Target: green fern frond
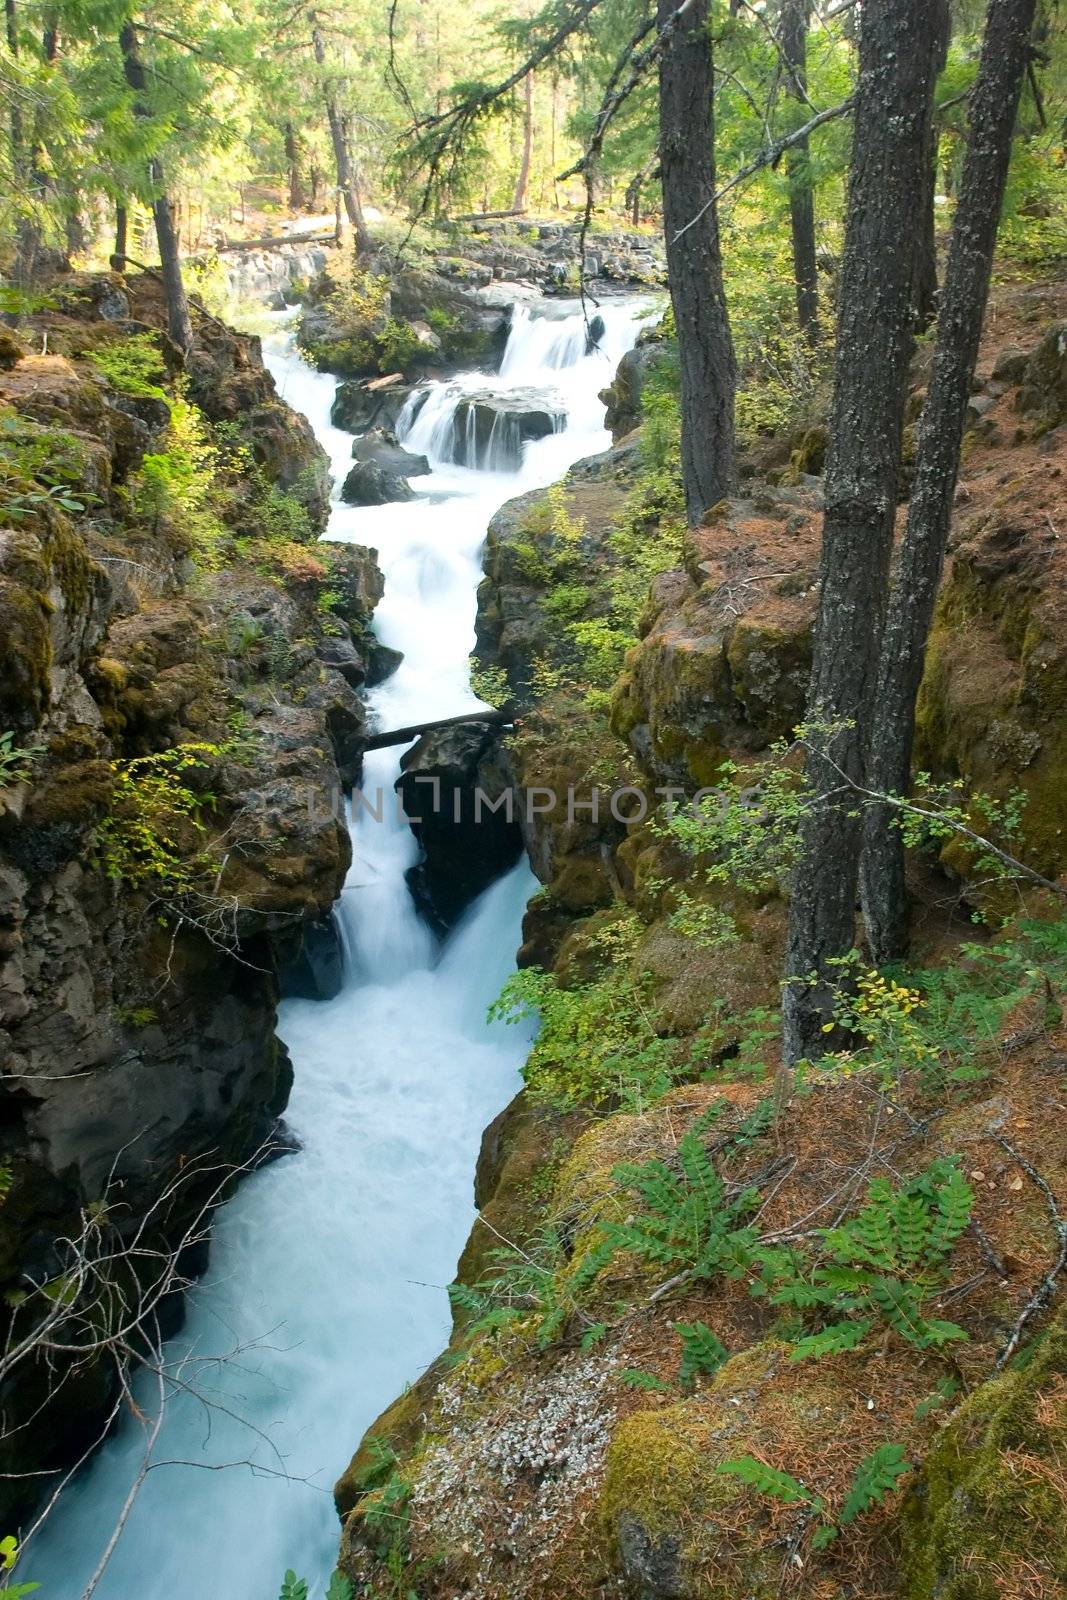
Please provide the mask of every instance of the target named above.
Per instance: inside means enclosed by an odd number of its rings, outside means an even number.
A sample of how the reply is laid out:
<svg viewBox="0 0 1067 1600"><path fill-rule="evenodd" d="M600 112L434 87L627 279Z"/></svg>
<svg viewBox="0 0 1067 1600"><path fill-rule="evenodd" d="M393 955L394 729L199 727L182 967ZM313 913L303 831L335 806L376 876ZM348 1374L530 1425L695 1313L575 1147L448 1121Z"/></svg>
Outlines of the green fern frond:
<svg viewBox="0 0 1067 1600"><path fill-rule="evenodd" d="M789 1474L769 1466L749 1455L723 1462L715 1469L718 1475L734 1477L765 1495L785 1505L802 1503L820 1510L823 1504L822 1499Z"/></svg>
<svg viewBox="0 0 1067 1600"><path fill-rule="evenodd" d="M697 1374L713 1374L728 1358L729 1352L713 1331L701 1321L693 1323L676 1322L673 1327L682 1344L682 1358L679 1371L679 1379L683 1386L688 1386Z"/></svg>
<svg viewBox="0 0 1067 1600"><path fill-rule="evenodd" d="M816 1334L807 1337L797 1342L790 1353L790 1361L797 1361L822 1357L849 1351L858 1347L871 1331L872 1322L868 1320L855 1320L833 1324Z"/></svg>
<svg viewBox="0 0 1067 1600"><path fill-rule="evenodd" d="M841 1525L847 1525L876 1504L883 1504L887 1494L894 1490L900 1478L911 1470L911 1463L904 1457L904 1446L893 1443L885 1443L872 1452L857 1468L850 1490L839 1515Z"/></svg>

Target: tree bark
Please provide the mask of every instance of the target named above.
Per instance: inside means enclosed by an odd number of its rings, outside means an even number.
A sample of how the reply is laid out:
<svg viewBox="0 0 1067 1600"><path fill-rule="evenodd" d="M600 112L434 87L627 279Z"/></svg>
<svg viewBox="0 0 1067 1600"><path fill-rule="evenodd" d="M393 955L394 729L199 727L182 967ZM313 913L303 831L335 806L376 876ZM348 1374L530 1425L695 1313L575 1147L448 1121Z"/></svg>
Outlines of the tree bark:
<svg viewBox="0 0 1067 1600"><path fill-rule="evenodd" d="M811 345L817 343L819 335L818 312L818 287L814 195L811 173L809 140L805 138L787 152L786 167L788 182L794 272L799 327ZM783 58L788 68L786 91L803 106L807 82L807 34L810 23L811 0L784 0L780 23L779 40Z"/></svg>
<svg viewBox="0 0 1067 1600"><path fill-rule="evenodd" d="M16 94L10 97L9 129L11 170L16 193L25 205L31 201L33 159L26 146L26 134L21 109ZM16 247L14 273L14 282L19 289L28 290L33 282L41 233L32 212L19 208L15 229ZM19 32L16 0L4 0L6 43L12 58L17 60L20 53Z"/></svg>
<svg viewBox="0 0 1067 1600"><path fill-rule="evenodd" d="M697 0L674 25L679 0L658 0L658 28L665 38L659 61L660 145L664 228L669 284L679 344L682 470L688 519L692 526L736 487L736 451L734 421L736 365L725 297L715 186L713 53L708 0Z"/></svg>
<svg viewBox="0 0 1067 1600"><path fill-rule="evenodd" d="M888 616L879 674L867 786L879 793L905 794L909 785L916 702L950 525L971 383L977 360L1021 91L1028 63L1036 0L990 0L979 72L970 107L970 133L944 285L932 376L920 423L915 482ZM874 960L882 962L901 956L907 945L908 911L903 840L886 807L874 807L866 816L861 899Z"/></svg>
<svg viewBox="0 0 1067 1600"><path fill-rule="evenodd" d="M512 208L515 213L524 212L527 208L533 144L533 74L529 73L524 81L523 144L519 172L517 177Z"/></svg>
<svg viewBox="0 0 1067 1600"><path fill-rule="evenodd" d="M353 230L357 253L362 255L372 248L372 240L363 215L361 200L350 156L343 117L332 89L324 75L323 82L324 102L334 155L337 185L349 223ZM312 13L312 41L315 60L320 69L326 68L326 50L325 39L317 15Z"/></svg>
<svg viewBox="0 0 1067 1600"><path fill-rule="evenodd" d="M288 202L291 210L303 210L306 204L306 198L300 168L300 153L299 144L292 123L287 121L284 126L284 146L288 172Z"/></svg>
<svg viewBox="0 0 1067 1600"><path fill-rule="evenodd" d="M917 329L924 330L932 325L937 316L938 272L936 241L936 205L940 136L933 117L928 131L923 194L919 216L914 287L914 312ZM934 84L945 68L951 38L952 24L948 0L930 0L934 30L931 42Z"/></svg>
<svg viewBox="0 0 1067 1600"><path fill-rule="evenodd" d="M124 272L125 268L128 240L128 211L125 204L117 204L115 214L115 234L114 249L110 263L114 271L120 273Z"/></svg>
<svg viewBox="0 0 1067 1600"><path fill-rule="evenodd" d="M802 824L802 848L792 892L783 1014L785 1060L825 1053L824 1027L833 1013L833 963L853 947L862 828L854 794L841 792L847 781L862 781L875 694L900 473L904 406L912 342L911 309L915 244L913 226L922 189L933 88L929 0L864 0L860 31L859 66L828 461L815 654L806 718L810 729L808 771L812 800Z"/></svg>
<svg viewBox="0 0 1067 1600"><path fill-rule="evenodd" d="M162 160L156 155L148 161L148 173L153 195L151 206L160 258L169 336L182 351L189 352L194 342L189 305L182 277L179 247L170 200L167 194ZM135 26L128 18L121 27L119 39L125 79L134 96L134 116L143 119L152 117L146 98L146 77Z"/></svg>

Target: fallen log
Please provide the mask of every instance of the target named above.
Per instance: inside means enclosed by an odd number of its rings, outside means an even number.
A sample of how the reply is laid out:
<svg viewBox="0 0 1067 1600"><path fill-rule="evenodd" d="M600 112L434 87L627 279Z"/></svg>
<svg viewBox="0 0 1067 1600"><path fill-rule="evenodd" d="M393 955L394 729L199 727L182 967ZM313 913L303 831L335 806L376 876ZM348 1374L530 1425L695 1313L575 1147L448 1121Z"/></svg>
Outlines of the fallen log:
<svg viewBox="0 0 1067 1600"><path fill-rule="evenodd" d="M261 249L287 245L300 245L334 243L334 232L326 234L305 234L261 237L251 239L226 241L213 246L215 253Z"/></svg>
<svg viewBox="0 0 1067 1600"><path fill-rule="evenodd" d="M474 222L486 220L498 220L528 215L526 208L459 214L448 220L455 222Z"/></svg>
<svg viewBox="0 0 1067 1600"><path fill-rule="evenodd" d="M444 728L469 724L487 724L505 727L513 725L515 717L511 706L499 709L488 709L482 712L470 712L449 718L439 719L371 735L365 742L364 749L369 751L409 742L425 733Z"/></svg>

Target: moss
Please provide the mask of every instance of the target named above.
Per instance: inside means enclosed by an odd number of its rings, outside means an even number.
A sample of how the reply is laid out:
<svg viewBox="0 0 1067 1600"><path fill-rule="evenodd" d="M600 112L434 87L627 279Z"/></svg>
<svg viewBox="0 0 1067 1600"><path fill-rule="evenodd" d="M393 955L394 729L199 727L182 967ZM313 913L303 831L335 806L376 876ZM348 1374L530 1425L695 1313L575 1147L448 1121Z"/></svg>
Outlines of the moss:
<svg viewBox="0 0 1067 1600"><path fill-rule="evenodd" d="M589 911L609 904L613 897L613 890L599 855L568 855L562 859L548 887L549 892L556 903L571 911Z"/></svg>
<svg viewBox="0 0 1067 1600"><path fill-rule="evenodd" d="M0 687L0 718L5 726L23 730L38 723L48 706L50 695L50 670L52 662L52 644L44 593L25 588L21 584L0 579L0 637L4 641L5 669Z"/></svg>
<svg viewBox="0 0 1067 1600"><path fill-rule="evenodd" d="M1062 1469L1067 1453L1067 1315L1062 1313L1025 1368L984 1384L961 1407L929 1455L905 1505L901 1594L910 1600L996 1600L1012 1594L1052 1594L1067 1581L1067 1499Z"/></svg>
<svg viewBox="0 0 1067 1600"><path fill-rule="evenodd" d="M968 787L1000 797L1017 788L1027 796L1022 828L1028 859L1040 870L1055 874L1067 861L1067 842L1062 799L1067 781L1067 674L1054 606L1046 614L1040 599L1021 582L983 583L966 560L961 557L945 587L928 645L926 669L917 707L916 765L936 773L962 776ZM956 849L947 864L967 875L968 861Z"/></svg>
<svg viewBox="0 0 1067 1600"><path fill-rule="evenodd" d="M431 1367L421 1378L380 1414L364 1435L356 1454L335 1484L334 1497L339 1516L344 1520L358 1503L364 1492L363 1484L366 1473L376 1464L369 1441L374 1440L387 1444L399 1456L409 1452L419 1437L426 1407L431 1394L443 1372L439 1363Z"/></svg>

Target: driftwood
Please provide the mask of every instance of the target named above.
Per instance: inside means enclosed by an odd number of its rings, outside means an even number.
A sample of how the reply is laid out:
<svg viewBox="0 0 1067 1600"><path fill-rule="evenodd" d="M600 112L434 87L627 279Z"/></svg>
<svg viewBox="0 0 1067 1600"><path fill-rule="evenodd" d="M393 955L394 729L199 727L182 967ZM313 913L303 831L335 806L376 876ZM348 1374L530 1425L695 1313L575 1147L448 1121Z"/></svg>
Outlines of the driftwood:
<svg viewBox="0 0 1067 1600"><path fill-rule="evenodd" d="M459 214L449 220L456 222L475 222L487 220L499 220L528 215L528 208L523 208L476 213Z"/></svg>
<svg viewBox="0 0 1067 1600"><path fill-rule="evenodd" d="M226 241L214 246L215 253L242 251L288 245L335 243L335 235L332 230L327 234L312 234L268 236L244 240Z"/></svg>
<svg viewBox="0 0 1067 1600"><path fill-rule="evenodd" d="M501 709L491 709L481 712L469 712L462 715L426 722L372 735L365 741L364 749L369 751L407 742L427 732L450 727L471 724L488 724L503 727L511 726L514 721L514 712L509 706Z"/></svg>

